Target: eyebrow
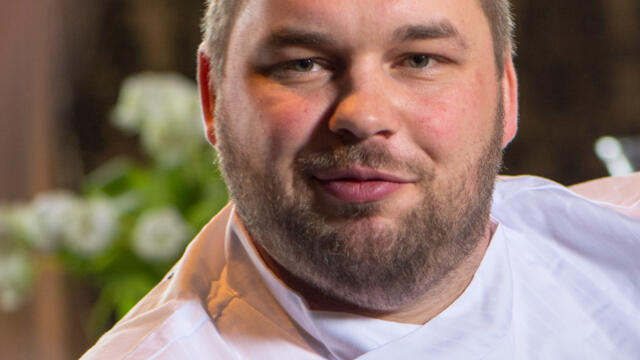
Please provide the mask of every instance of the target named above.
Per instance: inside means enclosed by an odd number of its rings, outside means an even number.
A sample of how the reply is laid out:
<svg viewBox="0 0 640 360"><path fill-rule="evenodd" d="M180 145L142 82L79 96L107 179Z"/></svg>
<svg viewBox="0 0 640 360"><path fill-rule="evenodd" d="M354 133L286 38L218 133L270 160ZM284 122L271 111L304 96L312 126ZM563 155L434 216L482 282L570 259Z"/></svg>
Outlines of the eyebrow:
<svg viewBox="0 0 640 360"><path fill-rule="evenodd" d="M463 48L467 48L466 43L454 25L449 20L443 20L426 24L411 24L403 26L395 30L392 35L393 42L403 42L417 40L452 38L456 39ZM268 36L264 42L265 47L270 48L281 48L289 46L314 47L331 47L337 45L337 40L325 33L318 32L285 27L277 30Z"/></svg>
<svg viewBox="0 0 640 360"><path fill-rule="evenodd" d="M290 46L315 47L327 47L335 45L337 41L328 35L323 33L312 31L308 31L289 28L284 28L278 30L273 33L266 39L265 43L267 47L276 48L280 48Z"/></svg>
<svg viewBox="0 0 640 360"><path fill-rule="evenodd" d="M392 39L396 42L403 42L417 40L453 38L464 48L467 48L467 45L463 38L458 31L456 27L447 20L439 21L427 24L412 24L400 27L393 32Z"/></svg>

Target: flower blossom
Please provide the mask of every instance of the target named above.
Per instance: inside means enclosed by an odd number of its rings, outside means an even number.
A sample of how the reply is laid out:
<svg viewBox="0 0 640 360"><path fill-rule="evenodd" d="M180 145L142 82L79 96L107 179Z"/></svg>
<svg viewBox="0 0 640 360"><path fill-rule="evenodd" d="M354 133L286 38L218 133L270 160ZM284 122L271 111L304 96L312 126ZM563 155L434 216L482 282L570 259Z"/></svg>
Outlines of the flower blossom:
<svg viewBox="0 0 640 360"><path fill-rule="evenodd" d="M194 82L179 74L167 74L143 73L127 79L122 86L118 101L113 113L113 121L115 125L126 131L139 134L145 151L156 160L160 165L170 167L178 164L184 161L190 151L194 151L206 144L203 125L200 114L197 87Z"/></svg>
<svg viewBox="0 0 640 360"><path fill-rule="evenodd" d="M178 256L186 244L191 233L191 229L183 219L180 213L174 207L164 207L166 208L148 210L140 216L135 226L132 239L132 247L136 254L145 260L154 261L166 261L171 260Z"/></svg>
<svg viewBox="0 0 640 360"><path fill-rule="evenodd" d="M57 250L62 240L63 234L63 230L75 216L78 198L66 191L52 191L38 194L31 203L18 206L13 210L12 218L18 233L35 249L44 252L53 252Z"/></svg>
<svg viewBox="0 0 640 360"><path fill-rule="evenodd" d="M90 200L78 204L73 219L64 227L64 243L70 251L81 256L91 256L105 250L113 241L118 229L118 215L114 206L108 201L104 199L88 199Z"/></svg>

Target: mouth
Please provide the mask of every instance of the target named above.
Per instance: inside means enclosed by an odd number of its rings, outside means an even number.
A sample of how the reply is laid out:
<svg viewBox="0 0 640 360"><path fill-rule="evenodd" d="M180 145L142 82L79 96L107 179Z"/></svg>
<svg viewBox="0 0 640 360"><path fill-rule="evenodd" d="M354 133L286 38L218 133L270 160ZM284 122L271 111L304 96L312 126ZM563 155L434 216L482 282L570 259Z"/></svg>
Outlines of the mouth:
<svg viewBox="0 0 640 360"><path fill-rule="evenodd" d="M412 178L394 174L376 169L360 167L345 168L318 172L313 175L314 180L319 184L322 189L332 197L343 202L354 203L363 203L383 200L402 188L407 185L416 181Z"/></svg>

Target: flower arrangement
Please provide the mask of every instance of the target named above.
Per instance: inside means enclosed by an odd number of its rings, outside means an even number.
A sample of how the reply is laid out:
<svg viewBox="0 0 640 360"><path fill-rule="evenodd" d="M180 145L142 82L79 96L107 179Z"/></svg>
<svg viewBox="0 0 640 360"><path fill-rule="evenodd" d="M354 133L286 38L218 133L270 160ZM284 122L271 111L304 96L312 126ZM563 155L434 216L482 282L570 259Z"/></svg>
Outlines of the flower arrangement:
<svg viewBox="0 0 640 360"><path fill-rule="evenodd" d="M53 257L67 273L87 281L99 289L98 299L92 310L91 323L92 332L99 333L109 325L113 317L120 318L165 274L181 254L190 239L228 200L226 189L215 164L215 153L205 140L195 82L176 74L144 73L129 78L123 83L117 103L112 113L112 123L122 130L139 138L143 149L150 159L149 164L143 165L126 158L114 158L83 179L80 191L76 193L64 190L54 190L36 195L29 203L0 204L0 311L16 310L29 296L35 273L33 258L42 254Z"/></svg>

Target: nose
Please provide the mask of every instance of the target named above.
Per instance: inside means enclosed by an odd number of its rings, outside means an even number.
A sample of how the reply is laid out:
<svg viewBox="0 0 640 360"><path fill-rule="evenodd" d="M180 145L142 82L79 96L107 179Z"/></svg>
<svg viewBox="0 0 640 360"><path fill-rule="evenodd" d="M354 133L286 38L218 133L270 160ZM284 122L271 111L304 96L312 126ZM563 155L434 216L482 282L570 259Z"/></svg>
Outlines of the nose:
<svg viewBox="0 0 640 360"><path fill-rule="evenodd" d="M383 79L377 80L371 76L360 78L352 77L349 82L348 88L350 89L338 102L329 122L329 127L331 131L348 140L363 140L377 136L388 138L397 132L399 127L398 112L393 110L393 96L389 88L385 86Z"/></svg>

